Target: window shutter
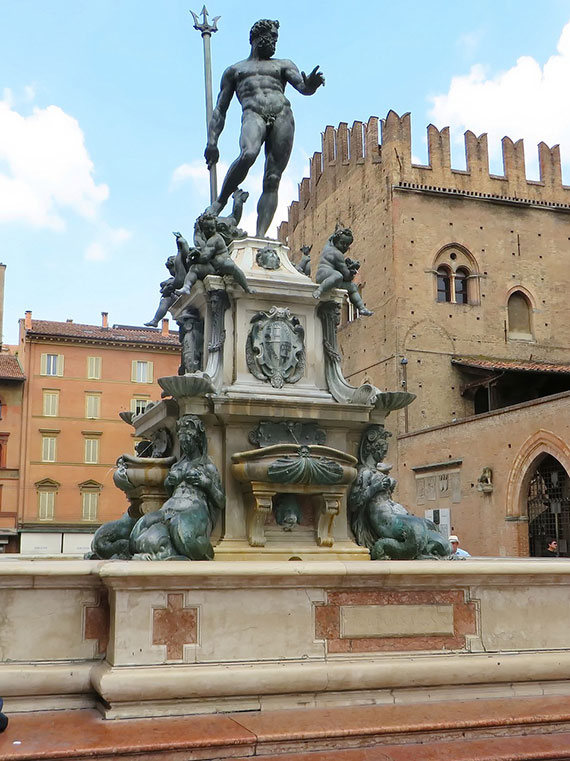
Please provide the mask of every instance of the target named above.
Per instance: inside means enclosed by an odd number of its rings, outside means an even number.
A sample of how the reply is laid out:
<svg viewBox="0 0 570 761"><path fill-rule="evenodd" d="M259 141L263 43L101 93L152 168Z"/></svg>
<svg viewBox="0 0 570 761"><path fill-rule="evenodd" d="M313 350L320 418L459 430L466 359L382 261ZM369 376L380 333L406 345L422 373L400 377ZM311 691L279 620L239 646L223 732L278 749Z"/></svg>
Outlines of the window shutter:
<svg viewBox="0 0 570 761"><path fill-rule="evenodd" d="M46 375L47 373L47 353L42 353L41 355L40 372L41 375Z"/></svg>
<svg viewBox="0 0 570 761"><path fill-rule="evenodd" d="M131 381L136 383L137 379L137 361L133 360L131 364Z"/></svg>
<svg viewBox="0 0 570 761"><path fill-rule="evenodd" d="M153 362L148 362L147 365L147 382L149 383L153 383Z"/></svg>
<svg viewBox="0 0 570 761"><path fill-rule="evenodd" d="M136 413L137 403L138 400L136 399L131 399L130 407L133 414Z"/></svg>
<svg viewBox="0 0 570 761"><path fill-rule="evenodd" d="M61 376L60 377L64 375L64 355L57 355L57 376Z"/></svg>

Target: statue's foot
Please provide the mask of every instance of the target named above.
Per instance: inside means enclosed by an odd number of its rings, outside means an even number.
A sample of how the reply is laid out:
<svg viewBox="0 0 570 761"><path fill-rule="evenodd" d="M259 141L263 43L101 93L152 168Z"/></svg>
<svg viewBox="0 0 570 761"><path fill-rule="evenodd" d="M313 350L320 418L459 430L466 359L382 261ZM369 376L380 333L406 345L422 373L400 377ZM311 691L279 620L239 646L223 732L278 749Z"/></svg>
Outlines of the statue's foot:
<svg viewBox="0 0 570 761"><path fill-rule="evenodd" d="M218 201L214 201L211 205L206 208L205 213L215 215L213 216L218 216L218 215L222 210L224 206L223 204L222 204Z"/></svg>
<svg viewBox="0 0 570 761"><path fill-rule="evenodd" d="M365 307L358 308L358 312L360 316L369 316L373 315L374 312Z"/></svg>
<svg viewBox="0 0 570 761"><path fill-rule="evenodd" d="M174 291L174 295L178 296L190 294L190 287L184 286L183 287Z"/></svg>
<svg viewBox="0 0 570 761"><path fill-rule="evenodd" d="M316 300L320 298L322 294L322 292L320 288L316 288L318 289L314 291L312 295L315 300L316 298Z"/></svg>
<svg viewBox="0 0 570 761"><path fill-rule="evenodd" d="M158 327L158 322L153 320L143 324L146 326L151 327Z"/></svg>

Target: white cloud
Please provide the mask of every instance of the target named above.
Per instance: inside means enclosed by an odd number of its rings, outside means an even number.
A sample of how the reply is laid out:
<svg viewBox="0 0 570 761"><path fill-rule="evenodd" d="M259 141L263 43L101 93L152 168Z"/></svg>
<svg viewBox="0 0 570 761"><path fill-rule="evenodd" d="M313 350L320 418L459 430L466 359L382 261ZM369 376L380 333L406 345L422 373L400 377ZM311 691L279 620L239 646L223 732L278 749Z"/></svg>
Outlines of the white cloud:
<svg viewBox="0 0 570 761"><path fill-rule="evenodd" d="M521 56L512 68L491 77L481 64L474 65L468 75L452 77L448 93L434 96L430 116L439 127L450 125L455 140L459 141L461 131L469 129L478 134L486 131L489 135L489 149L491 157L496 159L500 157L500 140L506 134L514 140L524 138L527 167L531 173L536 171L537 161L536 145L542 140L551 146L560 143L570 157L570 101L565 95L570 77L570 22L563 28L557 47L557 53L551 56L543 66L530 56Z"/></svg>
<svg viewBox="0 0 570 761"><path fill-rule="evenodd" d="M126 241L130 239L132 235L130 231L124 228L112 228L105 224L101 224L99 227L96 240L92 241L86 248L84 254L85 261L98 262L106 261L110 259L114 251L118 248Z"/></svg>
<svg viewBox="0 0 570 761"><path fill-rule="evenodd" d="M36 107L29 116L23 116L13 108L13 93L4 89L3 99L0 103L0 222L20 221L35 226L59 230L65 227L63 212L70 211L89 220L95 218L99 205L108 198L109 192L107 185L94 183L94 167L85 146L83 133L77 121L57 106L52 105L42 109ZM26 88L25 95L28 99L33 96L33 88Z"/></svg>

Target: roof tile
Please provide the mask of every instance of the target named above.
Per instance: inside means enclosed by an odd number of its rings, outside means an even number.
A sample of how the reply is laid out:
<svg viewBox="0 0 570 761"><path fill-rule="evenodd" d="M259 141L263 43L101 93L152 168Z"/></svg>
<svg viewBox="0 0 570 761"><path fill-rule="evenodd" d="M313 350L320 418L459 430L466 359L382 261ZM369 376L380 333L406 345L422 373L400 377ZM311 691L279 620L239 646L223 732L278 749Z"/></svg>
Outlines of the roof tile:
<svg viewBox="0 0 570 761"><path fill-rule="evenodd" d="M453 357L452 364L481 369L544 372L570 374L570 364L564 363L555 363L529 360L499 359L484 357Z"/></svg>
<svg viewBox="0 0 570 761"><path fill-rule="evenodd" d="M27 336L47 336L107 341L119 343L142 343L166 346L179 346L178 331L169 331L168 336L163 336L161 330L144 327L132 327L116 326L105 328L99 326L68 322L61 322L38 320L32 320L32 329L27 331Z"/></svg>
<svg viewBox="0 0 570 761"><path fill-rule="evenodd" d="M9 354L1 353L0 356L0 379L5 380L25 380L25 376L23 372L17 357Z"/></svg>

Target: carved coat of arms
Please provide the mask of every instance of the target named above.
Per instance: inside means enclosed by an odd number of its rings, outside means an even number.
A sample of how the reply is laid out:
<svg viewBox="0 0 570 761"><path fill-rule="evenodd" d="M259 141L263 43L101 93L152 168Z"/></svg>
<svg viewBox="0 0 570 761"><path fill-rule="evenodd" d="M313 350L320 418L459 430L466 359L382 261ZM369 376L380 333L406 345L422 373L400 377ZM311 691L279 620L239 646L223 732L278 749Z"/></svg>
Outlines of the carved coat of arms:
<svg viewBox="0 0 570 761"><path fill-rule="evenodd" d="M246 360L249 371L258 379L268 381L276 388L280 388L286 383L295 383L303 376L305 365L304 330L297 317L293 316L287 308L272 307L268 312L257 312L250 321L252 325L246 343Z"/></svg>

